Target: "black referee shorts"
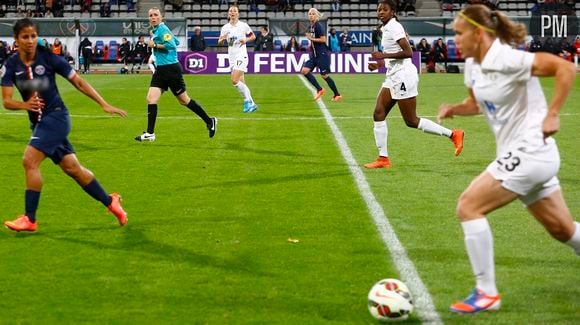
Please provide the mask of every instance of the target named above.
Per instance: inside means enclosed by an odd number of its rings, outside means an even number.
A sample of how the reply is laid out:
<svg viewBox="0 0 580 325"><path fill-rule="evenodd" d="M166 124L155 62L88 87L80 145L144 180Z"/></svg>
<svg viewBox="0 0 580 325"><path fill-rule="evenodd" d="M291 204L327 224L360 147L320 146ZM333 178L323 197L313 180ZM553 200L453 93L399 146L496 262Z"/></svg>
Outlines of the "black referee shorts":
<svg viewBox="0 0 580 325"><path fill-rule="evenodd" d="M181 65L178 63L169 65L157 66L152 78L150 85L150 87L156 87L166 91L170 88L174 96L178 96L186 91L186 86L182 74Z"/></svg>

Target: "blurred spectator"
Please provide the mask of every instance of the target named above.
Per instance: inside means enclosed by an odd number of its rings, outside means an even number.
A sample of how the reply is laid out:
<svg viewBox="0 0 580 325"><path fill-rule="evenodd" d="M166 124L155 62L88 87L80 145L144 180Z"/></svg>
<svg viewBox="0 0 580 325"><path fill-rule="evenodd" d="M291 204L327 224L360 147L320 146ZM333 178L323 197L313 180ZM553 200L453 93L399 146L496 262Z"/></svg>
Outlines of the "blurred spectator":
<svg viewBox="0 0 580 325"><path fill-rule="evenodd" d="M204 51L206 47L204 36L203 36L201 31L201 27L197 26L195 27L194 28L194 33L191 38L190 46L190 50L193 51Z"/></svg>
<svg viewBox="0 0 580 325"><path fill-rule="evenodd" d="M65 0L53 0L53 9L52 11L54 15L54 17L63 17L64 1Z"/></svg>
<svg viewBox="0 0 580 325"><path fill-rule="evenodd" d="M539 36L534 36L529 46L529 52L539 52L543 51L543 47L540 39Z"/></svg>
<svg viewBox="0 0 580 325"><path fill-rule="evenodd" d="M45 14L44 17L47 18L53 18L54 16L51 10L52 9L47 9Z"/></svg>
<svg viewBox="0 0 580 325"><path fill-rule="evenodd" d="M92 61L93 51L92 47L92 43L86 36L81 42L79 46L79 52L82 56L83 60L83 65L84 69L83 73L89 73L90 71L90 65Z"/></svg>
<svg viewBox="0 0 580 325"><path fill-rule="evenodd" d="M341 0L332 0L331 6L333 11L335 12L339 12L341 9Z"/></svg>
<svg viewBox="0 0 580 325"><path fill-rule="evenodd" d="M10 52L12 54L17 52L18 50L18 45L16 41L14 41L11 47Z"/></svg>
<svg viewBox="0 0 580 325"><path fill-rule="evenodd" d="M446 46L443 41L440 37L435 44L433 49L434 53L434 57L435 63L446 63L447 59L447 50Z"/></svg>
<svg viewBox="0 0 580 325"><path fill-rule="evenodd" d="M557 55L564 59L564 60L571 61L573 60L573 54L575 50L565 37L563 37L558 44L557 49L558 47L558 51Z"/></svg>
<svg viewBox="0 0 580 325"><path fill-rule="evenodd" d="M350 52L352 44L352 40L351 36L350 36L347 28L344 28L341 34L340 35L340 48L342 52Z"/></svg>
<svg viewBox="0 0 580 325"><path fill-rule="evenodd" d="M44 7L45 11L50 11L48 10L52 11L53 5L53 0L46 0L44 4ZM46 14L45 12L45 16L46 18Z"/></svg>
<svg viewBox="0 0 580 325"><path fill-rule="evenodd" d="M430 45L425 38L422 38L417 46L417 49L420 53L421 51L421 62L427 62L428 60L429 55L431 51L431 47Z"/></svg>
<svg viewBox="0 0 580 325"><path fill-rule="evenodd" d="M128 38L122 38L121 43L119 47L119 61L123 63L125 71L127 72L129 71L128 66L129 60L130 62L131 52L131 47L130 42L126 39Z"/></svg>
<svg viewBox="0 0 580 325"><path fill-rule="evenodd" d="M111 13L110 3L108 2L103 2L100 7L100 16L103 17L110 17Z"/></svg>
<svg viewBox="0 0 580 325"><path fill-rule="evenodd" d="M554 45L553 41L551 37L547 37L545 41L544 42L543 47L543 51L546 52L555 54L554 53Z"/></svg>
<svg viewBox="0 0 580 325"><path fill-rule="evenodd" d="M573 45L572 46L574 50L573 53L575 53L576 57L576 58L580 58L580 36L577 36Z"/></svg>
<svg viewBox="0 0 580 325"><path fill-rule="evenodd" d="M2 66L7 58L8 58L9 53L9 49L6 48L4 41L0 41L0 66Z"/></svg>
<svg viewBox="0 0 580 325"><path fill-rule="evenodd" d="M43 46L47 49L51 49L51 45L50 44L46 38L43 38L42 41L42 46Z"/></svg>
<svg viewBox="0 0 580 325"><path fill-rule="evenodd" d="M328 39L330 51L336 53L340 52L340 42L335 28L331 28L330 31Z"/></svg>
<svg viewBox="0 0 580 325"><path fill-rule="evenodd" d="M133 58L133 65L131 69L131 73L139 73L141 69L142 64L146 61L151 54L151 49L145 42L145 37L141 34L138 39L133 48L132 54Z"/></svg>
<svg viewBox="0 0 580 325"><path fill-rule="evenodd" d="M273 34L269 32L267 26L261 26L260 29L261 33L257 35L255 42L255 51L273 51Z"/></svg>
<svg viewBox="0 0 580 325"><path fill-rule="evenodd" d="M410 37L408 33L406 33L406 37L410 46L412 50L413 51L417 51L417 49L415 45L414 40L410 39Z"/></svg>
<svg viewBox="0 0 580 325"><path fill-rule="evenodd" d="M90 13L90 9L92 4L92 0L82 0L82 5L81 12L84 13Z"/></svg>
<svg viewBox="0 0 580 325"><path fill-rule="evenodd" d="M285 51L292 52L296 52L300 51L300 46L295 36L291 36L285 48Z"/></svg>
<svg viewBox="0 0 580 325"><path fill-rule="evenodd" d="M60 38L55 38L55 39L52 46L52 53L59 56L64 56L64 47L62 43L59 39Z"/></svg>

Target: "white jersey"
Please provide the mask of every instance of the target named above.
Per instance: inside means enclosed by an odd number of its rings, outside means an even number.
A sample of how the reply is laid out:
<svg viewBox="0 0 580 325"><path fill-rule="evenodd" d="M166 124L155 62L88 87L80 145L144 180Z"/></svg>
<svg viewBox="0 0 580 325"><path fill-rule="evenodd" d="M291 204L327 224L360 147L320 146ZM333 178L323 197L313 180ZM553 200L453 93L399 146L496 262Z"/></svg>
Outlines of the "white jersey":
<svg viewBox="0 0 580 325"><path fill-rule="evenodd" d="M531 72L535 54L513 49L508 45L502 44L497 38L492 45L485 56L481 64L476 63L472 58L466 59L464 81L466 86L472 89L476 99L486 116L489 124L496 138L497 152L499 154L511 148L523 148L529 152L536 150L545 145L542 130L543 121L547 113L547 103L538 78L532 77ZM547 138L545 144L555 144L554 138Z"/></svg>
<svg viewBox="0 0 580 325"><path fill-rule="evenodd" d="M227 35L228 52L230 60L234 60L237 56L243 55L247 56L247 50L246 43L242 44L240 40L245 38L253 32L247 23L240 21L233 25L229 22L222 27L220 35Z"/></svg>
<svg viewBox="0 0 580 325"><path fill-rule="evenodd" d="M404 28L396 19L392 18L385 25L381 27L382 35L381 43L384 53L397 53L403 51L397 41L403 38L406 38L406 34ZM393 73L403 68L402 65L413 65L411 58L407 58L403 59L385 59L385 64L387 68L387 74Z"/></svg>

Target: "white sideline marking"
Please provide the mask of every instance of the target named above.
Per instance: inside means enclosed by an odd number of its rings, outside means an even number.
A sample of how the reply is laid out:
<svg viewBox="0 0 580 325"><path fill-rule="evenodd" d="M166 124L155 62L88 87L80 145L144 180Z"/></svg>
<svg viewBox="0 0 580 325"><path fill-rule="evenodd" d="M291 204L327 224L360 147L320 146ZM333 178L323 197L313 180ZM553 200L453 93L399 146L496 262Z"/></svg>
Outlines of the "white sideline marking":
<svg viewBox="0 0 580 325"><path fill-rule="evenodd" d="M342 155L345 160L371 215L385 245L391 254L393 261L399 272L401 278L408 286L414 298L415 306L418 316L423 323L434 324L444 324L436 310L431 297L428 291L420 277L413 263L409 258L404 247L398 238L387 217L382 207L378 202L373 193L363 173L361 168L354 157L344 137L336 124L332 115L321 99L317 103L337 143ZM305 86L315 95L316 91L302 75L298 75Z"/></svg>

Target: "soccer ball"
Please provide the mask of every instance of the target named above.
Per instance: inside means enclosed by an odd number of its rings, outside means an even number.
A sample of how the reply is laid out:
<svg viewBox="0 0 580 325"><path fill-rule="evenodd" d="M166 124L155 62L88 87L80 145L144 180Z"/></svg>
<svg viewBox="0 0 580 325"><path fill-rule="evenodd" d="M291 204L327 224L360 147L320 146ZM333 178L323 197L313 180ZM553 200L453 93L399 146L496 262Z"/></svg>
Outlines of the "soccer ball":
<svg viewBox="0 0 580 325"><path fill-rule="evenodd" d="M402 281L395 279L383 279L376 283L371 289L368 295L368 307L370 312L373 317L381 321L389 322L406 320L413 310L413 301L409 289Z"/></svg>

